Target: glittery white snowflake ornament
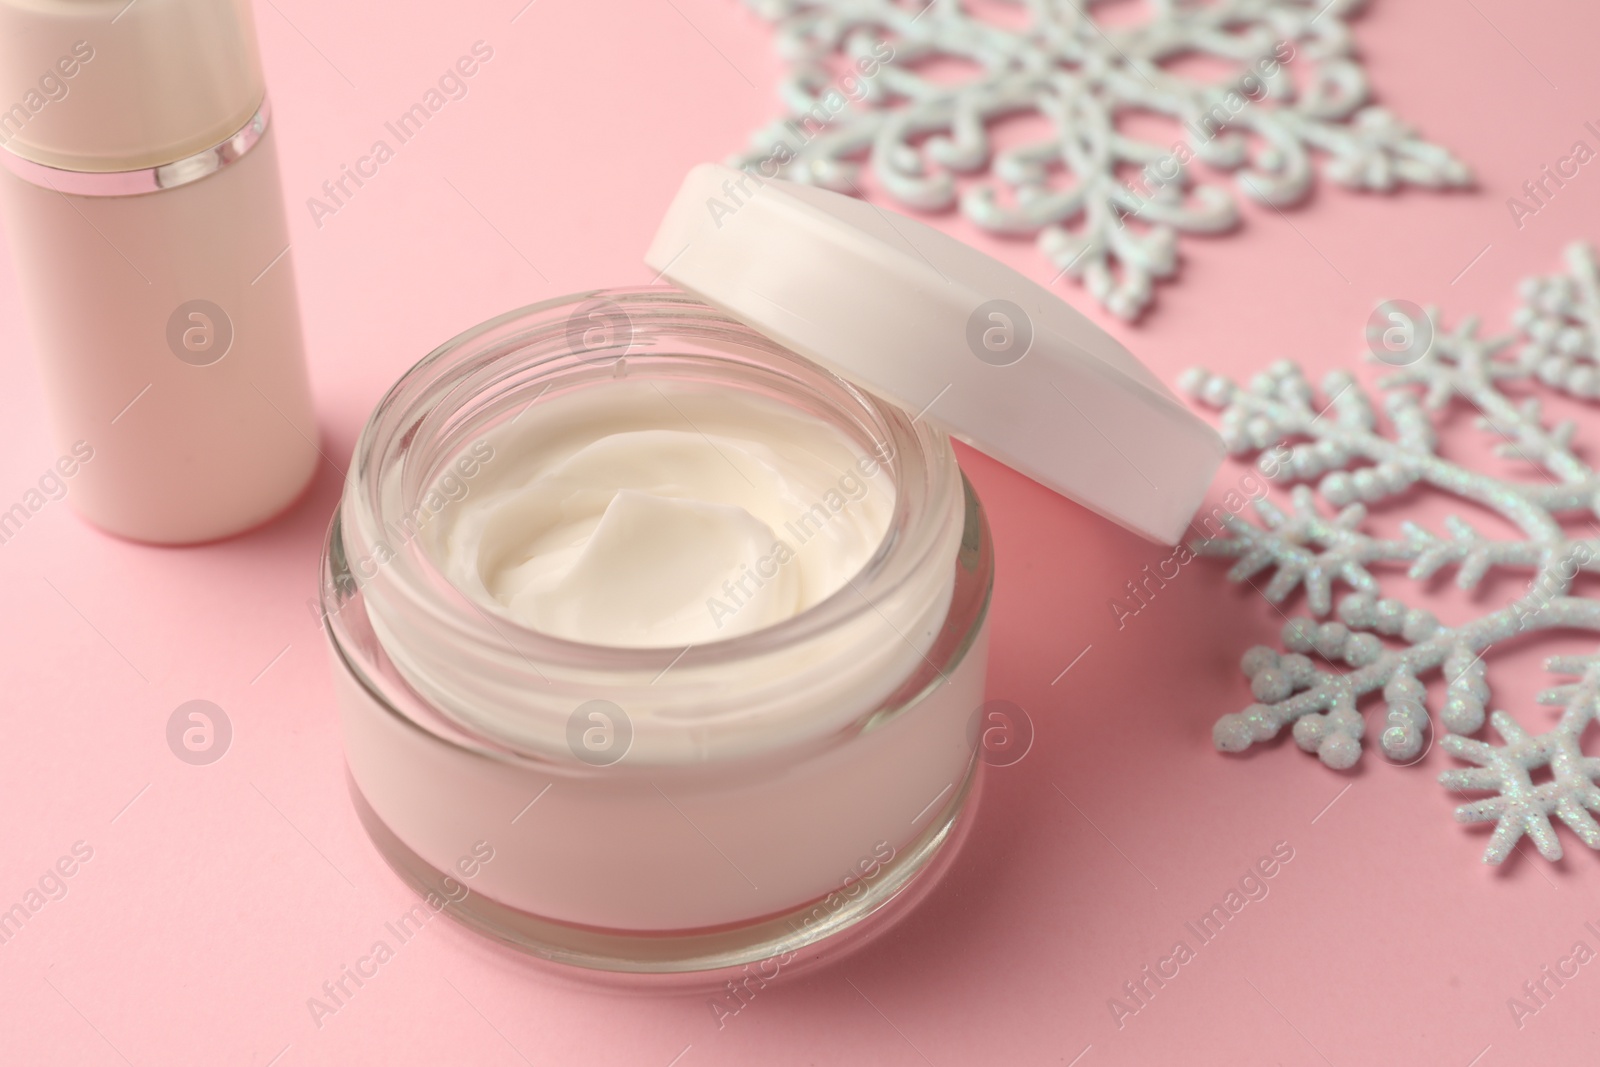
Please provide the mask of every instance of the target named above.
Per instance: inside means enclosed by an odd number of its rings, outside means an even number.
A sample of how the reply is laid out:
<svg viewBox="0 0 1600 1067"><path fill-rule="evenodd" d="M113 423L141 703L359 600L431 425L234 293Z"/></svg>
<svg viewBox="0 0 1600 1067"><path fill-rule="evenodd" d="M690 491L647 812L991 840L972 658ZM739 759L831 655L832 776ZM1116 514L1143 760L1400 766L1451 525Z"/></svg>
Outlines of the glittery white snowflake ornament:
<svg viewBox="0 0 1600 1067"><path fill-rule="evenodd" d="M1445 332L1433 308L1419 326L1432 343L1377 383L1389 426L1380 429L1373 395L1344 370L1327 375L1320 399L1297 365L1279 361L1243 386L1199 369L1188 372L1179 384L1201 403L1221 409L1221 433L1233 455L1258 454L1261 474L1291 490L1289 510L1258 500L1259 527L1231 514L1220 517L1229 535L1195 543L1198 554L1235 558L1230 577L1240 582L1273 568L1262 594L1275 605L1303 586L1312 618L1289 618L1283 630L1284 653L1261 645L1241 660L1257 703L1217 721L1213 741L1228 752L1274 737L1291 722L1295 741L1335 770L1351 767L1361 756L1365 725L1356 701L1381 691L1387 710L1378 745L1389 758L1403 763L1420 757L1431 724L1421 677L1439 669L1448 685L1437 715L1444 750L1478 766L1445 772L1440 782L1451 789L1495 793L1457 808L1458 821L1496 823L1484 860L1500 864L1525 833L1549 860L1562 855L1550 818L1556 816L1592 848L1600 849L1600 827L1588 813L1600 810L1600 758L1583 756L1579 744L1600 700L1600 655L1549 660L1549 670L1581 677L1538 698L1566 709L1556 728L1534 736L1500 710L1488 720L1502 744L1468 738L1483 728L1490 695L1483 660L1493 645L1512 637L1556 630L1600 631L1600 601L1572 593L1577 575L1600 570L1600 474L1574 454L1572 421L1547 424L1536 397L1513 402L1501 386L1527 379L1584 398L1600 395L1594 372L1600 311L1593 251L1579 244L1567 252L1569 273L1524 284L1518 337L1480 338L1475 318ZM1531 573L1522 595L1459 625L1445 626L1430 611L1381 594L1371 568L1401 564L1415 581L1453 567L1458 587L1472 590L1493 570L1515 569ZM1367 509L1415 487L1430 488L1493 511L1521 532L1518 540L1484 535L1459 516L1446 518L1443 533L1406 521L1396 538L1364 533ZM1479 428L1498 436L1498 454L1531 465L1545 481L1512 481L1442 457L1434 418L1458 402L1476 411ZM1576 537L1561 525L1562 516L1587 518L1595 537ZM1530 772L1548 767L1551 780L1535 784ZM1353 589L1334 604L1335 582Z"/></svg>
<svg viewBox="0 0 1600 1067"><path fill-rule="evenodd" d="M1097 20L1098 0L1025 0L1006 24L974 14L959 0L901 3L890 0L746 0L775 25L777 46L791 67L779 90L788 114L753 134L751 147L730 163L859 196L857 175L869 162L878 185L903 206L935 212L958 204L975 224L997 234L1033 235L1058 272L1076 278L1113 313L1132 320L1151 302L1154 281L1175 274L1179 234L1224 232L1239 221L1238 205L1213 172L1230 172L1239 194L1278 208L1301 201L1314 183L1314 162L1334 182L1362 190L1467 185L1471 174L1446 149L1424 141L1392 114L1373 104L1347 21L1363 4L1358 0L1149 0L1143 21ZM1051 130L1041 139L997 152L993 126L1020 114L1043 118ZM1208 81L1180 71L1178 63L1196 58L1226 65L1229 77ZM1173 129L1165 139L1127 132L1128 118L1169 119ZM946 79L924 69L946 59L971 72ZM961 192L955 178L989 166L988 176ZM1210 184L1192 172L1195 161L1210 169Z"/></svg>

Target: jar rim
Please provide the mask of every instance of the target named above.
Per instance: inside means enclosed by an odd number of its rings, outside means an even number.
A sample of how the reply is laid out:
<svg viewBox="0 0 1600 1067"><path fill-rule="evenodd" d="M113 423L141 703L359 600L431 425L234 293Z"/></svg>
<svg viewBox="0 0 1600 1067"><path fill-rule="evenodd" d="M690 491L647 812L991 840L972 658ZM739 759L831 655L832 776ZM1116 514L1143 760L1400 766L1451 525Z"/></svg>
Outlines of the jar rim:
<svg viewBox="0 0 1600 1067"><path fill-rule="evenodd" d="M510 360L548 339L551 312L570 311L599 300L640 317L662 318L670 329L722 344L764 353L798 379L809 378L851 398L878 425L891 449L896 495L888 533L859 572L836 592L787 619L731 637L690 647L697 663L709 664L746 658L806 639L875 609L874 601L915 576L923 559L905 560L908 550L925 557L939 542L920 529L947 513L951 488L960 491L959 469L946 434L670 285L646 287L590 290L537 302L498 315L461 332L431 351L403 374L379 401L357 440L340 508L346 531L360 530L364 540L379 543L394 501L384 499L384 483L394 461L403 463L431 415L434 429L454 412L441 409L445 401L471 402L472 359ZM685 656L684 646L627 647L592 644L538 631L501 612L490 612L444 578L429 554L413 541L379 572L385 594L396 595L468 639L511 649L523 657L548 658L608 670L661 669L664 657ZM430 472L415 469L407 474L413 491ZM324 588L324 601L331 595L337 608L341 591Z"/></svg>
<svg viewBox="0 0 1600 1067"><path fill-rule="evenodd" d="M471 328L434 349L387 391L361 433L322 564L321 607L331 645L364 684L413 724L450 743L584 773L594 770L586 726L598 702L627 729L626 766L602 763L606 773L653 773L711 762L787 759L878 729L950 679L983 624L994 570L983 515L945 433L679 290L652 287L587 291L515 309ZM483 443L544 398L552 401L618 380L693 386L713 399L722 387L776 401L849 433L863 452L887 442L873 477L891 477L895 495L887 535L861 570L834 594L778 623L703 645L645 648L592 645L537 631L491 609L447 578L425 536L389 525L430 481L453 466L474 438ZM587 332L571 330L598 302L629 323L621 342L591 344Z"/></svg>

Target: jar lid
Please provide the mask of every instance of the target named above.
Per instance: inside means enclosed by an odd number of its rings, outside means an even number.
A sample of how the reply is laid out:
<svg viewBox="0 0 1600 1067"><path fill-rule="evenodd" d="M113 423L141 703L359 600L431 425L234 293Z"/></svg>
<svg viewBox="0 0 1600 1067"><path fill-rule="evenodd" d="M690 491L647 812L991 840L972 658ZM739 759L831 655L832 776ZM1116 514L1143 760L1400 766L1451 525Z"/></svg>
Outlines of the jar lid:
<svg viewBox="0 0 1600 1067"><path fill-rule="evenodd" d="M1181 539L1224 456L1223 442L1122 345L1048 290L954 237L860 199L713 164L690 170L644 259L659 275L771 338L1052 489L1152 540L1172 545Z"/></svg>

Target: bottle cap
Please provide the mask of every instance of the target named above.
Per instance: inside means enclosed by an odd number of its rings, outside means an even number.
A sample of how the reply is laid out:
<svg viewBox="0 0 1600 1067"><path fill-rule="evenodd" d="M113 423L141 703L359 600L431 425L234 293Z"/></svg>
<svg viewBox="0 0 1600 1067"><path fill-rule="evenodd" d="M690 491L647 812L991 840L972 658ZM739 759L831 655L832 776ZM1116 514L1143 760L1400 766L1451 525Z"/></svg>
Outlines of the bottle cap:
<svg viewBox="0 0 1600 1067"><path fill-rule="evenodd" d="M61 170L103 173L156 168L210 149L246 128L263 104L265 89L247 0L0 0L0 147L29 162Z"/></svg>
<svg viewBox="0 0 1600 1067"><path fill-rule="evenodd" d="M775 340L1063 495L1152 540L1172 545L1182 538L1225 453L1219 436L1185 406L1121 344L1048 290L954 237L873 204L811 186L769 179L714 163L692 169L668 210L644 261L664 278Z"/></svg>

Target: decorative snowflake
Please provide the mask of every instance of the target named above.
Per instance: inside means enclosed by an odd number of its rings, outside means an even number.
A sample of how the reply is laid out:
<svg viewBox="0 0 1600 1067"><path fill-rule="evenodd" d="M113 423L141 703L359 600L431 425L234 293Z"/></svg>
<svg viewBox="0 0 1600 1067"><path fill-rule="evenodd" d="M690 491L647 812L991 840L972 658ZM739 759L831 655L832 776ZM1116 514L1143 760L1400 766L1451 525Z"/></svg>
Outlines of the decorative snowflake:
<svg viewBox="0 0 1600 1067"><path fill-rule="evenodd" d="M1032 235L1059 272L1073 277L1114 314L1132 320L1149 304L1154 280L1171 277L1177 267L1177 234L1224 232L1240 219L1235 198L1216 184L1198 184L1188 166L1193 160L1232 174L1240 191L1254 201L1280 208L1300 201L1312 187L1314 154L1327 178L1354 188L1388 190L1402 185L1463 186L1470 172L1445 149L1421 140L1394 115L1369 103L1368 85L1347 22L1363 0L1149 0L1145 22L1102 24L1091 15L1100 0L1025 0L1020 28L976 17L957 0L902 5L891 0L745 0L775 24L778 49L792 67L779 89L788 114L753 134L751 147L730 163L860 196L856 175L869 156L875 178L890 197L912 208L937 212L957 203L978 226L999 234ZM996 152L991 126L1016 115L1038 116L1053 128L1043 140ZM1234 73L1225 80L1202 80L1174 69L1175 62L1197 58L1223 63ZM1127 118L1152 115L1174 124L1166 142L1124 132ZM951 81L923 67L950 60L977 72ZM980 171L993 160L990 176L961 193L954 175Z"/></svg>
<svg viewBox="0 0 1600 1067"><path fill-rule="evenodd" d="M1296 743L1338 770L1359 760L1365 724L1356 700L1381 689L1388 715L1378 745L1391 760L1413 761L1421 754L1429 721L1422 675L1439 668L1448 684L1438 714L1445 751L1479 766L1444 772L1440 782L1452 790L1496 793L1456 809L1459 822L1496 821L1484 860L1500 864L1526 833L1546 859L1562 856L1550 819L1557 816L1592 848L1600 849L1600 828L1587 812L1600 810L1600 758L1584 757L1578 742L1600 708L1600 656L1552 658L1546 668L1580 680L1542 693L1538 702L1565 706L1560 723L1547 733L1532 736L1502 711L1489 719L1502 745L1466 738L1483 727L1489 694L1482 657L1493 645L1517 635L1562 629L1600 632L1600 601L1572 594L1576 575L1600 570L1600 475L1572 451L1573 422L1547 425L1536 397L1512 401L1501 384L1532 379L1583 399L1600 395L1595 369L1600 356L1600 290L1591 249L1575 245L1567 254L1570 274L1526 282L1517 337L1479 338L1475 318L1446 333L1431 307L1418 331L1433 340L1412 362L1378 381L1391 431L1380 431L1372 396L1344 370L1326 376L1320 401L1298 366L1279 361L1244 387L1199 369L1186 373L1180 386L1201 402L1221 410L1221 433L1233 455L1258 453L1262 475L1291 489L1288 511L1264 499L1256 503L1262 526L1224 514L1228 536L1197 541L1197 553L1236 559L1229 577L1241 581L1274 567L1263 593L1275 605L1302 586L1313 618L1289 618L1282 632L1285 654L1259 645L1241 659L1257 703L1217 721L1213 736L1218 749L1238 752L1292 724ZM1369 567L1405 563L1416 581L1453 566L1458 587L1472 590L1492 569L1515 568L1533 572L1524 594L1461 625L1444 626L1431 612L1382 595ZM1520 541L1485 536L1460 517L1446 518L1442 534L1407 521L1394 539L1363 533L1366 508L1421 484L1492 510L1522 532ZM1499 454L1532 466L1545 480L1512 482L1441 457L1433 415L1458 402L1477 410L1479 427L1500 437ZM1595 537L1573 536L1558 519L1586 516ZM1350 587L1330 621L1335 581ZM1548 767L1551 780L1535 784L1529 772ZM1317 496L1336 511L1330 519L1317 505Z"/></svg>

